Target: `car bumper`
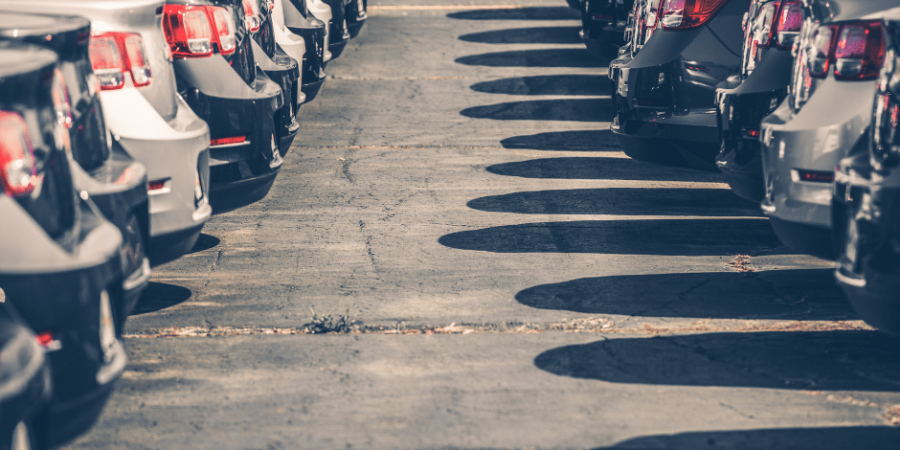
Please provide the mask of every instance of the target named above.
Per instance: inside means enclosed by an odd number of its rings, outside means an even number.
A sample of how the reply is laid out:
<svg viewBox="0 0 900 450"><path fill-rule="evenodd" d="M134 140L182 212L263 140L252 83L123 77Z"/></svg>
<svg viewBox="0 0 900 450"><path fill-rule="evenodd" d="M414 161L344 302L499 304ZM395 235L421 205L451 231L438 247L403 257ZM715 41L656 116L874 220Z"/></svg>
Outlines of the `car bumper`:
<svg viewBox="0 0 900 450"><path fill-rule="evenodd" d="M283 97L283 106L274 113L275 133L278 147L282 157L287 153L300 128L299 123L296 118L298 110L305 100L305 96L300 89L300 62L284 53L279 47L276 51L276 56L273 61L255 41L251 41L255 60L266 76L280 87Z"/></svg>
<svg viewBox="0 0 900 450"><path fill-rule="evenodd" d="M783 227L774 226L782 242L798 251L832 258L829 231L831 227L831 206L833 183L829 181L805 181L804 173L834 174L834 168L853 146L866 144L863 133L870 121L874 86L874 82L841 83L828 78L797 114L792 113L786 101L763 120L760 131L762 136L762 162L765 185L765 196L761 203L764 213ZM832 106L836 104L845 105L838 111Z"/></svg>
<svg viewBox="0 0 900 450"><path fill-rule="evenodd" d="M357 37L366 21L368 17L367 14L367 7L366 0L352 0L346 7L346 14L348 29L351 39Z"/></svg>
<svg viewBox="0 0 900 450"><path fill-rule="evenodd" d="M208 123L211 139L243 136L245 141L229 144L211 146L209 152L210 179L209 186L209 200L215 214L226 212L252 203L264 197L283 163L276 135L275 113L284 106L284 97L281 87L262 73L258 74L255 87L248 86L222 57L216 56L211 58L175 61L176 74L188 85L187 102L196 113ZM260 194L262 187L266 190Z"/></svg>
<svg viewBox="0 0 900 450"><path fill-rule="evenodd" d="M196 115L183 99L179 98L176 116L172 121L164 121L138 91L131 89L117 91L104 91L101 95L107 122L117 139L115 143L146 167L148 180L162 180L163 188L149 192L149 237L148 252L154 264L159 260L158 254L170 251L156 242L156 237L202 226L211 216L211 209L208 203L209 163L209 129L206 123ZM199 178L201 195L198 200L197 187Z"/></svg>
<svg viewBox="0 0 900 450"><path fill-rule="evenodd" d="M326 77L324 69L325 61L325 44L326 28L323 22L316 20L312 21L308 20L304 23L285 23L286 28L292 33L302 38L305 46L305 50L302 55L302 81L301 91L305 97L304 102L310 102L315 99ZM297 56L298 52L291 55L296 59L300 60Z"/></svg>
<svg viewBox="0 0 900 450"><path fill-rule="evenodd" d="M856 157L843 160L835 184L832 213L837 261L835 272L837 283L846 293L853 307L866 322L886 332L900 337L900 300L897 296L900 286L900 247L896 244L900 239L900 176L896 173L889 175L874 184L869 169L854 170L859 167L866 167L868 154L864 153Z"/></svg>

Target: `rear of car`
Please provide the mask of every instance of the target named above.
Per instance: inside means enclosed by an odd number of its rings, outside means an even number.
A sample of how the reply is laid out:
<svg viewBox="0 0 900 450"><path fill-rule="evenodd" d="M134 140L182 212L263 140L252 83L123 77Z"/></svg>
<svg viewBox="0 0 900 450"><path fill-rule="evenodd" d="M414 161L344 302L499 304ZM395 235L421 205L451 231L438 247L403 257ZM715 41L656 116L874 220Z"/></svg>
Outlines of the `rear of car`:
<svg viewBox="0 0 900 450"><path fill-rule="evenodd" d="M172 0L163 7L163 31L174 61L177 91L195 113L208 123L210 136L209 166L210 176L209 199L215 213L222 213L248 205L265 197L273 184L283 164L276 135L275 113L284 106L284 96L281 87L258 69L253 50L255 43L248 27L242 0L218 0L214 1Z"/></svg>
<svg viewBox="0 0 900 450"><path fill-rule="evenodd" d="M36 415L35 433L40 448L56 446L82 433L93 424L125 367L127 358L120 337L121 324L117 322L112 306L122 297L121 234L115 226L104 219L86 191L75 191L68 157L69 143L68 129L58 120L54 92L54 74L58 70L56 53L44 48L27 44L0 42L0 205L0 288L5 292L6 300L18 310L45 349L52 371L53 392L48 404Z"/></svg>
<svg viewBox="0 0 900 450"><path fill-rule="evenodd" d="M5 293L0 288L0 409L3 413L0 417L0 449L17 450L30 450L36 447L34 440L34 427L36 418L44 404L51 394L50 375L44 352L33 331L29 329L11 305L5 302Z"/></svg>
<svg viewBox="0 0 900 450"><path fill-rule="evenodd" d="M760 124L763 118L774 110L786 97L793 64L791 49L800 30L803 17L801 0L765 0L753 2L744 21L745 37L741 71L718 86L716 97L717 113L720 137L720 151L715 162L735 194L750 201L759 202L763 199L765 191L760 154Z"/></svg>
<svg viewBox="0 0 900 450"><path fill-rule="evenodd" d="M313 17L306 12L306 5L304 1L274 0L274 6L272 15L276 41L290 56L302 62L301 91L304 95L304 103L314 100L326 78L325 68L325 44L326 28L325 23Z"/></svg>
<svg viewBox="0 0 900 450"><path fill-rule="evenodd" d="M875 91L869 132L864 138L866 145L841 161L837 170L832 205L832 221L837 253L836 277L838 285L844 290L854 308L866 322L895 336L900 336L900 248L900 149L900 39L900 14L886 14L883 27L886 44L886 59Z"/></svg>
<svg viewBox="0 0 900 450"><path fill-rule="evenodd" d="M323 2L329 7L331 15L331 20L329 24L329 44L328 48L332 55L332 58L339 58L351 37L346 17L345 0L314 0Z"/></svg>
<svg viewBox="0 0 900 450"><path fill-rule="evenodd" d="M273 19L274 2L267 0L243 0L246 25L253 38L252 46L254 58L258 67L269 78L281 87L283 98L283 105L275 114L275 126L276 138L281 156L285 156L298 132L300 127L296 117L300 107L305 101L305 95L301 90L301 61L293 58L284 51L276 40L276 29ZM297 49L304 47L301 42Z"/></svg>
<svg viewBox="0 0 900 450"><path fill-rule="evenodd" d="M641 46L626 63L617 59L614 90L615 116L610 129L617 137L625 153L633 158L657 163L715 170L714 159L719 150L718 127L716 116L715 94L717 86L740 68L743 37L741 30L741 21L750 4L749 0L646 0L636 20L635 47Z"/></svg>
<svg viewBox="0 0 900 450"><path fill-rule="evenodd" d="M367 0L350 0L346 4L345 11L348 30L351 38L357 37L365 23L368 17L367 12Z"/></svg>
<svg viewBox="0 0 900 450"><path fill-rule="evenodd" d="M581 6L582 29L579 33L588 50L593 54L601 56L615 55L619 48L626 44L625 34L628 23L628 18L634 8L635 0L583 0Z"/></svg>
<svg viewBox="0 0 900 450"><path fill-rule="evenodd" d="M324 53L323 57L325 63L338 56L331 53L331 45L332 41L336 40L340 41L343 37L334 35L332 26L333 18L332 10L330 6L321 0L290 0L299 10L306 13L307 18L319 20L324 24L325 34L323 51Z"/></svg>
<svg viewBox="0 0 900 450"><path fill-rule="evenodd" d="M831 242L831 205L835 166L855 147L867 146L865 131L870 123L874 92L884 57L884 36L881 20L869 18L880 11L893 7L897 2L888 0L830 0L811 2L797 44L797 52L788 99L762 121L761 129L763 170L766 194L760 204L782 243L797 251L826 258L834 258Z"/></svg>
<svg viewBox="0 0 900 450"><path fill-rule="evenodd" d="M53 11L61 14L78 15L92 21L90 55L106 125L111 133L112 154L129 154L146 167L149 193L149 230L145 230L150 239L148 253L153 264L162 264L190 251L211 214L208 195L208 159L209 131L207 126L175 91L175 78L171 60L161 26L163 0L31 0L27 2L3 0L0 7L30 12Z"/></svg>

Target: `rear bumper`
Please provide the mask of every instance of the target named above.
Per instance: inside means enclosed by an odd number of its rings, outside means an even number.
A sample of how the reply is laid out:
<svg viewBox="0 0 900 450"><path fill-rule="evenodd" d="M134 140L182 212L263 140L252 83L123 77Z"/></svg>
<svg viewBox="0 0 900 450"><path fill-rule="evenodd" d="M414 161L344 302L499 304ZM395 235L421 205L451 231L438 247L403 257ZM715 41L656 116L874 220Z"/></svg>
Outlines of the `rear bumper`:
<svg viewBox="0 0 900 450"><path fill-rule="evenodd" d="M276 45L276 57L272 59L258 46L256 42L252 41L254 56L257 63L263 70L267 77L280 87L283 97L283 106L274 113L274 127L277 144L282 157L287 153L300 127L297 117L298 110L305 100L305 95L301 91L300 79L301 73L300 62L287 54Z"/></svg>
<svg viewBox="0 0 900 450"><path fill-rule="evenodd" d="M140 93L132 88L115 91L103 91L101 95L107 123L118 138L114 143L144 165L147 171L147 179L163 182L164 188L149 192L149 238L195 227L206 222L211 214L206 198L196 199L196 191L198 176L204 196L208 191L208 164L209 128L182 99L178 97L176 117L170 121L164 121Z"/></svg>
<svg viewBox="0 0 900 450"><path fill-rule="evenodd" d="M366 0L351 0L349 4L346 7L346 15L348 28L351 38L357 37L366 21L368 17L367 14L367 4Z"/></svg>

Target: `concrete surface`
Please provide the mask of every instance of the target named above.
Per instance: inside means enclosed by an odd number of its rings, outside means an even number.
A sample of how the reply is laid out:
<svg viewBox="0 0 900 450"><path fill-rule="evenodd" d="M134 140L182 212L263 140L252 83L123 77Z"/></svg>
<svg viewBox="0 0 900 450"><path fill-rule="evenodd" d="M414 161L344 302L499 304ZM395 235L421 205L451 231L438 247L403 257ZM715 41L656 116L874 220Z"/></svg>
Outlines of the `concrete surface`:
<svg viewBox="0 0 900 450"><path fill-rule="evenodd" d="M327 70L330 75L316 101L301 108L302 130L270 195L255 205L213 218L193 254L155 270L153 284L125 329L131 363L97 426L68 449L535 448L895 448L900 439L900 368L898 343L866 329L834 286L829 263L782 248L756 206L737 199L717 175L645 164L625 158L608 130L610 116L605 62L591 57L577 40L578 16L562 0L529 2L385 0L370 3L370 19L361 34ZM314 313L352 318L360 331L348 334L302 334Z"/></svg>

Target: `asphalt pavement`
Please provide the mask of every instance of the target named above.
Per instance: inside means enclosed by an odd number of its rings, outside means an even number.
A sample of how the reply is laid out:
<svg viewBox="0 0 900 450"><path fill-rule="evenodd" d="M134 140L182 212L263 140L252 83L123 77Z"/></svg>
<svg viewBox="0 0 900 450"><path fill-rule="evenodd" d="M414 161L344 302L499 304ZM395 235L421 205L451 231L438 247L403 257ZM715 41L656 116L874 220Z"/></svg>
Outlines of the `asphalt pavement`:
<svg viewBox="0 0 900 450"><path fill-rule="evenodd" d="M895 448L900 437L900 344L873 331L860 322L833 283L830 263L782 248L756 205L737 199L716 174L650 165L626 158L608 129L611 116L606 61L589 55L578 40L578 14L560 1L383 0L369 3L370 17L362 32L327 69L329 77L317 99L300 110L302 129L269 196L257 204L212 218L193 253L155 270L151 286L124 330L130 364L96 427L68 449L165 449L695 448Z"/></svg>

